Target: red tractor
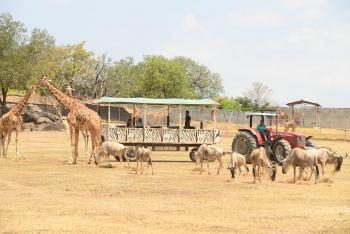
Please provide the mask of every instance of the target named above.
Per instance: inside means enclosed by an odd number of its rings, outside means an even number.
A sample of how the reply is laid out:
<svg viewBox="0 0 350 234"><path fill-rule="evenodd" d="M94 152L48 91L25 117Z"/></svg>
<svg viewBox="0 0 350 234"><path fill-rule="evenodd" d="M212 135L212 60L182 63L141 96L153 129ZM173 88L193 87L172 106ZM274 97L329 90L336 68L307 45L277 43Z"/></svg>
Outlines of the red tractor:
<svg viewBox="0 0 350 234"><path fill-rule="evenodd" d="M232 151L237 152L241 154L246 156L248 162L250 162L250 154L252 151L260 146L269 146L272 151L272 155L279 164L293 148L298 147L304 148L307 147L314 147L314 143L310 141L311 136L305 137L304 133L296 132L286 132L286 133L278 131L278 115L271 113L248 113L246 118L249 118L249 128L240 128L237 133L233 140L232 145ZM263 122L269 126L263 132L259 132L256 128L253 127L253 117L260 117ZM274 122L276 127L272 128L273 122ZM266 123L265 119L270 120Z"/></svg>

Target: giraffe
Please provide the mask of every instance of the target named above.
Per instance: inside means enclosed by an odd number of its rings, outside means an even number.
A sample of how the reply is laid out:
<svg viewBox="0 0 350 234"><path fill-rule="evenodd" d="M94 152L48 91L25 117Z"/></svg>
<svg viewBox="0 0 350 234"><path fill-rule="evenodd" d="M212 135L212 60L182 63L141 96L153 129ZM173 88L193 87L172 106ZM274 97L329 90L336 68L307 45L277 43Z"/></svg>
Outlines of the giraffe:
<svg viewBox="0 0 350 234"><path fill-rule="evenodd" d="M40 78L41 85L45 86L62 105L68 110L68 114L67 119L69 125L71 140L72 154L68 164L76 164L76 162L78 155L79 131L84 132L89 131L90 133L92 145L92 151L87 164L90 164L93 156L96 165L97 164L96 157L97 148L99 145L102 128L102 122L100 118L96 112L86 107L81 101L70 96L62 92L53 85L49 81L47 76L42 76L41 80Z"/></svg>
<svg viewBox="0 0 350 234"><path fill-rule="evenodd" d="M0 146L0 157L1 155L1 151L4 158L6 158L9 144L11 140L11 136L13 132L14 131L15 131L16 137L16 153L17 159L20 155L19 156L18 143L18 137L20 130L21 132L22 121L23 123L22 117L22 113L25 106L32 93L36 90L36 85L32 85L27 91L25 95L19 100L17 104L10 109L10 111L3 115L0 119L0 139L1 137ZM6 145L6 141L7 139L7 143Z"/></svg>
<svg viewBox="0 0 350 234"><path fill-rule="evenodd" d="M303 115L302 114L298 114L295 118L291 120L284 123L283 125L284 129L284 133L287 133L290 127L292 130L292 132L295 132L296 128L300 123L300 121L303 117Z"/></svg>
<svg viewBox="0 0 350 234"><path fill-rule="evenodd" d="M86 157L88 154L88 139L89 137L88 130L84 130L86 131L81 131L82 134L84 139L85 153ZM72 91L74 90L69 83L67 87L66 86L66 90L65 94L72 98L73 98L73 93Z"/></svg>

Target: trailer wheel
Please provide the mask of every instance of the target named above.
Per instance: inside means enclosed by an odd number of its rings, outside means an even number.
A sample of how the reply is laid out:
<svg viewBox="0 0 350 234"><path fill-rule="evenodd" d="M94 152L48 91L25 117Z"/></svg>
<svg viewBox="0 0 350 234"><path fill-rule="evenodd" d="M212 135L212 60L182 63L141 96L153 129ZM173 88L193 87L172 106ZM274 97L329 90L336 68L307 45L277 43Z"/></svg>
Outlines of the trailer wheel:
<svg viewBox="0 0 350 234"><path fill-rule="evenodd" d="M199 149L197 147L192 149L191 150L189 154L190 160L193 162L197 161L196 160L195 156L195 152Z"/></svg>

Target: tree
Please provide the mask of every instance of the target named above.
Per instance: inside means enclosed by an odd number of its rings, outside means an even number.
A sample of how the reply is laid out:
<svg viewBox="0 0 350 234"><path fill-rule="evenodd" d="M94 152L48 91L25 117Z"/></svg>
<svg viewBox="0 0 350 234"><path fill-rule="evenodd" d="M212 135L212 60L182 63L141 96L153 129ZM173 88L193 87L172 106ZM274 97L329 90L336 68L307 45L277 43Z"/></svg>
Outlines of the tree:
<svg viewBox="0 0 350 234"><path fill-rule="evenodd" d="M211 72L205 65L201 65L189 58L183 57L176 57L173 59L181 64L185 67L187 77L189 81L189 85L194 94L195 97L204 98L213 98L219 96L224 90L221 81L220 74Z"/></svg>
<svg viewBox="0 0 350 234"><path fill-rule="evenodd" d="M12 16L8 13L4 13L0 15L0 80L1 92L2 94L0 100L2 108L2 112L4 112L6 107L6 101L8 92L10 87L16 84L18 80L14 73L17 73L16 65L18 64L18 51L24 42L26 29L22 23L14 20Z"/></svg>
<svg viewBox="0 0 350 234"><path fill-rule="evenodd" d="M54 46L54 39L44 30L35 29L31 32L31 36L29 37L25 34L26 30L23 24L18 21L15 21L10 14L6 13L0 15L0 85L2 94L0 100L2 107L2 112L4 112L6 108L7 96L10 88L22 89L26 87L29 83L33 82L33 78L38 76L41 72L41 62L49 55L48 50Z"/></svg>
<svg viewBox="0 0 350 234"><path fill-rule="evenodd" d="M61 47L55 47L52 52L52 57L48 67L48 75L59 88L64 90L69 84L72 88L74 85L74 80L77 79L81 80L93 75L93 64L94 62L93 57L93 53L88 51L84 47L84 42L74 45L68 45Z"/></svg>
<svg viewBox="0 0 350 234"><path fill-rule="evenodd" d="M106 92L108 96L130 97L134 97L140 95L140 86L139 82L137 82L140 78L142 63L136 65L134 59L131 57L127 57L127 58L116 61L112 67L109 70L107 82L107 88Z"/></svg>
<svg viewBox="0 0 350 234"><path fill-rule="evenodd" d="M267 86L260 82L256 82L252 83L252 85L253 86L244 93L245 97L249 98L257 107L257 109L261 109L263 107L267 108L269 105L269 99L272 93L272 90Z"/></svg>
<svg viewBox="0 0 350 234"><path fill-rule="evenodd" d="M74 79L73 84L75 89L74 96L82 98L92 98L96 99L106 95L107 89L108 76L111 65L111 59L105 54L99 57L98 57L92 61L91 66L91 72L83 75L79 75Z"/></svg>
<svg viewBox="0 0 350 234"><path fill-rule="evenodd" d="M141 77L140 75L141 91L141 95L148 97L157 98L186 98L191 96L191 95L185 69L178 61L170 60L162 56L147 56L142 64Z"/></svg>

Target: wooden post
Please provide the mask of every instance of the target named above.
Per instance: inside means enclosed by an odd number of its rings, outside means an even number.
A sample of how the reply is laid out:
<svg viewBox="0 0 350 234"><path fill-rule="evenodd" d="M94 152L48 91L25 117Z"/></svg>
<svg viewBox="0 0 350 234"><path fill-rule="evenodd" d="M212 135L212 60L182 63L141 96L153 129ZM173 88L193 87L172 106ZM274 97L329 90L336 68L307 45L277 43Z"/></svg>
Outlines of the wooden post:
<svg viewBox="0 0 350 234"><path fill-rule="evenodd" d="M147 110L147 106L148 105L144 104L144 120L143 127L146 128L147 120L147 112L146 114Z"/></svg>
<svg viewBox="0 0 350 234"><path fill-rule="evenodd" d="M167 127L171 126L170 125L170 108L168 104L167 106Z"/></svg>
<svg viewBox="0 0 350 234"><path fill-rule="evenodd" d="M118 119L120 122L120 105L118 108Z"/></svg>
<svg viewBox="0 0 350 234"><path fill-rule="evenodd" d="M110 125L110 103L108 103L108 128Z"/></svg>
<svg viewBox="0 0 350 234"><path fill-rule="evenodd" d="M110 126L110 103L108 103L108 123L107 134L106 138L107 136L107 140L109 140L109 136Z"/></svg>
<svg viewBox="0 0 350 234"><path fill-rule="evenodd" d="M133 109L132 124L134 128L136 124L136 118L135 114L136 110L136 104L134 104Z"/></svg>
<svg viewBox="0 0 350 234"><path fill-rule="evenodd" d="M217 107L215 104L214 109L214 113L213 117L214 123L214 127L212 128L216 129L216 115Z"/></svg>
<svg viewBox="0 0 350 234"><path fill-rule="evenodd" d="M180 106L179 119L179 129L180 129L184 128L182 126L182 107L180 104L179 108Z"/></svg>

